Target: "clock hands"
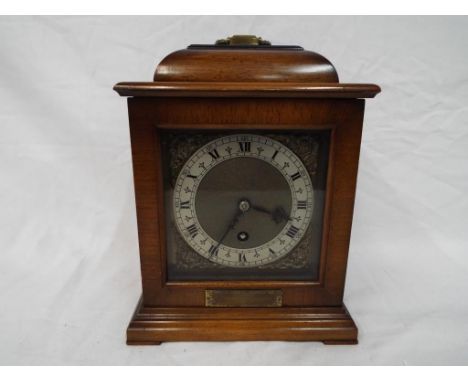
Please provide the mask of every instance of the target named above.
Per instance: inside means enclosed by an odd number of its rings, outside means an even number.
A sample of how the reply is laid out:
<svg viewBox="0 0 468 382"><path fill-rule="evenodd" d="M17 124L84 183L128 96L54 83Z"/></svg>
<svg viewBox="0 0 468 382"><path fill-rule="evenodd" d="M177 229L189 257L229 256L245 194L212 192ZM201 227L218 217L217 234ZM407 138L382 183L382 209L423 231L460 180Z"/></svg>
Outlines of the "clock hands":
<svg viewBox="0 0 468 382"><path fill-rule="evenodd" d="M219 240L217 245L213 247L210 250L211 255L216 255L219 248L222 243L228 234L234 229L238 222L240 217L250 209L270 215L275 223L278 224L282 222L283 220L288 221L292 220L288 215L286 211L281 207L277 207L273 210L270 210L264 207L256 205L251 204L250 201L244 198L240 200L238 204L238 208L235 213L222 236ZM246 235L246 233L242 233Z"/></svg>

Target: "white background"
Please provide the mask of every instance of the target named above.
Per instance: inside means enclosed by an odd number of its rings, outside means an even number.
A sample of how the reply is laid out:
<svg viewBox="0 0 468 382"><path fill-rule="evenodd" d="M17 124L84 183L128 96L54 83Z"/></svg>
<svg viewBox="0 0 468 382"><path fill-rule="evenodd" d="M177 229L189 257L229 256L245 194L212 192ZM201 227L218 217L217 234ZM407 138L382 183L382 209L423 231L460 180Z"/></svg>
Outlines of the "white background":
<svg viewBox="0 0 468 382"><path fill-rule="evenodd" d="M468 17L201 17L0 17L0 364L286 365L423 364L468 364L468 47ZM156 64L168 53L194 43L208 43L236 33L257 34L277 44L297 44L326 56L336 66L342 82L372 82L382 86L382 93L367 103L345 297L345 302L360 330L358 346L326 346L319 343L250 342L213 343L166 343L158 347L126 347L125 330L141 291L134 200L126 102L111 90L118 81L150 81Z"/></svg>

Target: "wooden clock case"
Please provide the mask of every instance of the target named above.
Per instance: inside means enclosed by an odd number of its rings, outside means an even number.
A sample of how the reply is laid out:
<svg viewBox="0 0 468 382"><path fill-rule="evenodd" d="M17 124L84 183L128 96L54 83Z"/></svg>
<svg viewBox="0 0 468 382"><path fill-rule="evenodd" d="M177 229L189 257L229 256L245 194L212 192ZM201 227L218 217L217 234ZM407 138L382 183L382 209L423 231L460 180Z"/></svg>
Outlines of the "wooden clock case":
<svg viewBox="0 0 468 382"><path fill-rule="evenodd" d="M365 99L374 97L381 90L377 85L339 83L337 72L331 63L324 57L296 46L264 45L262 41L259 45L193 45L169 55L157 66L153 82L119 82L114 88L120 95L128 98L143 294L127 330L127 345L158 344L165 341L290 340L295 341L322 341L328 344L357 344L357 328L343 303L343 295L354 202ZM244 132L253 129L269 131L329 130L331 138L318 280L310 281L172 281L167 278L162 176L161 133L168 130L191 132L209 131ZM277 292L281 298L273 305L266 297L269 291ZM224 298L220 304L211 304L209 300L218 291Z"/></svg>

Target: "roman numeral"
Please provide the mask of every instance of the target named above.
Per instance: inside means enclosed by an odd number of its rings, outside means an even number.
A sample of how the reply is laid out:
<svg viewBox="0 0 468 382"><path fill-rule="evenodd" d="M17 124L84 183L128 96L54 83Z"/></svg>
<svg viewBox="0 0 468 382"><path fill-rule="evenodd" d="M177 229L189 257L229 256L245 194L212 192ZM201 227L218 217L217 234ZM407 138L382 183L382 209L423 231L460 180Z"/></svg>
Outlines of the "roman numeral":
<svg viewBox="0 0 468 382"><path fill-rule="evenodd" d="M196 225L194 224L193 224L189 226L188 225L187 229L192 238L194 238L198 233L198 229Z"/></svg>
<svg viewBox="0 0 468 382"><path fill-rule="evenodd" d="M286 234L288 236L293 239L298 232L300 230L296 227L295 226L291 226L288 230Z"/></svg>
<svg viewBox="0 0 468 382"><path fill-rule="evenodd" d="M274 258L276 257L276 253L273 249L269 248L269 252L271 257Z"/></svg>
<svg viewBox="0 0 468 382"><path fill-rule="evenodd" d="M241 253L239 253L239 257L238 258L239 262L245 263L246 261L246 259L245 254Z"/></svg>
<svg viewBox="0 0 468 382"><path fill-rule="evenodd" d="M295 174L291 175L292 180L294 181L300 178L302 176L298 173L300 172L296 172Z"/></svg>
<svg viewBox="0 0 468 382"><path fill-rule="evenodd" d="M195 179L198 177L190 174L188 174L187 177L189 177Z"/></svg>
<svg viewBox="0 0 468 382"><path fill-rule="evenodd" d="M307 207L307 201L298 201L297 204L297 209L306 209Z"/></svg>
<svg viewBox="0 0 468 382"><path fill-rule="evenodd" d="M185 201L180 203L180 208L183 209L189 209L190 207L190 201Z"/></svg>
<svg viewBox="0 0 468 382"><path fill-rule="evenodd" d="M211 246L208 252L209 252L211 256L217 256L218 254L219 248L218 250L218 245L214 246L216 245L211 245Z"/></svg>
<svg viewBox="0 0 468 382"><path fill-rule="evenodd" d="M238 142L240 149L241 152L250 152L251 150L251 142Z"/></svg>
<svg viewBox="0 0 468 382"><path fill-rule="evenodd" d="M274 160L278 153L278 151L276 150L273 155L272 158L272 160Z"/></svg>
<svg viewBox="0 0 468 382"><path fill-rule="evenodd" d="M218 149L215 149L207 153L214 159L212 160L215 160L219 159L220 156L217 150Z"/></svg>

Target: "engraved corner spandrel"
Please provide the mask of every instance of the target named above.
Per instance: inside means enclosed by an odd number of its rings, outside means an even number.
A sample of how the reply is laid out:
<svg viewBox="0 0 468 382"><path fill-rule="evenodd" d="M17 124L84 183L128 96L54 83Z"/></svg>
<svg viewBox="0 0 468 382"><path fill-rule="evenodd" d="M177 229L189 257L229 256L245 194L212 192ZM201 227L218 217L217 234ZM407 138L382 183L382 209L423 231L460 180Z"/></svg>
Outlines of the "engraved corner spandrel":
<svg viewBox="0 0 468 382"><path fill-rule="evenodd" d="M168 133L163 136L163 143L168 157L169 169L168 180L173 188L179 173L190 156L202 146L213 140L226 135L227 134L175 133ZM289 134L265 134L270 138L276 140L291 149L301 160L308 171L313 183L317 171L319 143L316 137L310 134L297 133ZM171 265L176 271L205 270L212 270L226 268L195 253L181 236L172 221L172 229L174 233L174 260ZM309 225L308 229L301 242L287 255L274 262L256 267L256 269L271 270L289 270L306 268L314 261L308 254L308 248L312 245L313 238L310 233L313 225Z"/></svg>

